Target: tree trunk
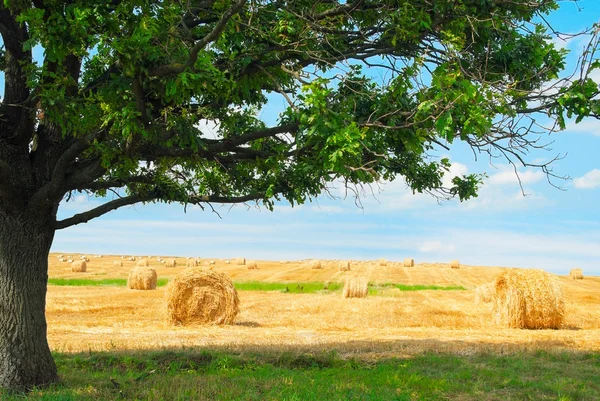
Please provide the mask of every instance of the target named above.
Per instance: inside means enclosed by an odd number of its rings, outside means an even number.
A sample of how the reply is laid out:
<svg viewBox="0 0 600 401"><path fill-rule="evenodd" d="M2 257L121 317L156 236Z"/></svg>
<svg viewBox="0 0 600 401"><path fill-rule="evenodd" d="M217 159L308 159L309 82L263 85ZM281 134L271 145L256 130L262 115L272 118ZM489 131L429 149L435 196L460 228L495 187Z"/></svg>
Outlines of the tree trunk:
<svg viewBox="0 0 600 401"><path fill-rule="evenodd" d="M36 386L44 386L58 380L57 370L48 345L45 311L48 271L48 255L54 235L54 229L51 216L35 213L7 214L0 212L0 387L19 391L28 390Z"/></svg>

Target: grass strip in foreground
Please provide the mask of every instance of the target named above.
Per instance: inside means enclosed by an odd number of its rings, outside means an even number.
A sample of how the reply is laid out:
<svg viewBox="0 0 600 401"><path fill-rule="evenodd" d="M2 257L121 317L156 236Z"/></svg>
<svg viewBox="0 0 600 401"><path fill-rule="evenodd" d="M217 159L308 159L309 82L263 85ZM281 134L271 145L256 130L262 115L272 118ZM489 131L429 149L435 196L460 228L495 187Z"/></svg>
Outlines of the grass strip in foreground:
<svg viewBox="0 0 600 401"><path fill-rule="evenodd" d="M149 351L132 353L116 352L73 354L54 354L62 381L46 389L35 390L27 395L12 395L0 392L0 399L8 401L27 400L61 401L122 400L145 400L150 401L177 400L267 400L290 401L296 400L439 401L455 400L468 401L544 400L561 401L596 400L600 391L600 353L573 352L563 353L536 352L507 355L479 354L467 356L432 353L409 358L368 361L340 358L334 351L325 353L277 353L266 348L247 350L241 353L229 353L217 351Z"/></svg>

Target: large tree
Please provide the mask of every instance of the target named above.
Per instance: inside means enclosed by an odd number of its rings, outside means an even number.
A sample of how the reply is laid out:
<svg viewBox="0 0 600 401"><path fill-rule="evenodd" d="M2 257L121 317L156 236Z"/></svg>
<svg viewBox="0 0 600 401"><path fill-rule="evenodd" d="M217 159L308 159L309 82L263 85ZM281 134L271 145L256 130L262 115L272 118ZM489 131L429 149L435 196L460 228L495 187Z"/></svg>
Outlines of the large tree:
<svg viewBox="0 0 600 401"><path fill-rule="evenodd" d="M298 204L318 195L335 179L353 185L402 177L413 190L435 192L466 199L476 195L480 177L473 175L453 177L451 188L442 188L442 177L449 172L449 160L430 157L434 148L446 148L454 141L466 141L474 150L525 164L527 153L540 145L538 134L554 130L548 119L564 127L565 117L596 115L598 86L586 77L593 63L594 41L581 60L581 73L555 84L564 66L566 52L553 48L542 16L557 8L556 0L190 0L182 1L6 0L0 5L1 63L5 84L0 110L0 387L24 389L57 381L57 371L47 344L45 310L48 258L55 231L88 221L120 207L141 202L179 202L186 204L236 203L257 200L270 209L279 198ZM66 219L56 220L60 202L76 190L100 196L106 203ZM288 104L280 115L261 119L261 109L276 96ZM206 121L217 123L216 135L206 133Z"/></svg>

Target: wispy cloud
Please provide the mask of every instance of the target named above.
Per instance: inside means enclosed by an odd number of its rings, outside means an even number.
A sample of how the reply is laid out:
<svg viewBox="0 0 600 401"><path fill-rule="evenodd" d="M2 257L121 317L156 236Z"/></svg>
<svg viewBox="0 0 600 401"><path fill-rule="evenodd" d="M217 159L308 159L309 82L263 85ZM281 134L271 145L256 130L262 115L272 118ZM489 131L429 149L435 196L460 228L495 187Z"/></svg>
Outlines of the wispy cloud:
<svg viewBox="0 0 600 401"><path fill-rule="evenodd" d="M575 188L580 189L591 189L600 188L600 169L593 169L581 177L575 178L573 181Z"/></svg>

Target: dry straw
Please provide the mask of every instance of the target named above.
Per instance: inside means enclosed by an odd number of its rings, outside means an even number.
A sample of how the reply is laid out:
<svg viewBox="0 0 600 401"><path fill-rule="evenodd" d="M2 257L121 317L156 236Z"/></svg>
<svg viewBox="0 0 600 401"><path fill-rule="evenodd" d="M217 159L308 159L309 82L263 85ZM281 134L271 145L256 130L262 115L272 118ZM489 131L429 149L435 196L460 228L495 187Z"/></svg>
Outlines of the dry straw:
<svg viewBox="0 0 600 401"><path fill-rule="evenodd" d="M385 259L380 259L378 262L379 266L387 266L387 260Z"/></svg>
<svg viewBox="0 0 600 401"><path fill-rule="evenodd" d="M495 288L495 282L491 282L478 286L475 290L475 303L488 303L492 302L493 296L493 292Z"/></svg>
<svg viewBox="0 0 600 401"><path fill-rule="evenodd" d="M149 261L146 259L140 259L136 264L137 266L144 267L148 267L149 265Z"/></svg>
<svg viewBox="0 0 600 401"><path fill-rule="evenodd" d="M245 265L246 263L246 259L242 257L238 258L235 258L234 260L236 265Z"/></svg>
<svg viewBox="0 0 600 401"><path fill-rule="evenodd" d="M71 268L72 272L86 272L87 268L87 264L86 261L82 260L78 261L74 261L71 265Z"/></svg>
<svg viewBox="0 0 600 401"><path fill-rule="evenodd" d="M557 277L541 270L527 269L513 269L500 274L494 283L493 308L497 323L513 328L536 329L558 329L562 325L564 314L564 303L562 290Z"/></svg>
<svg viewBox="0 0 600 401"><path fill-rule="evenodd" d="M414 265L414 259L410 258L405 258L404 261L404 267L413 267Z"/></svg>
<svg viewBox="0 0 600 401"><path fill-rule="evenodd" d="M194 267L199 265L199 261L195 259L187 259L186 263L186 267Z"/></svg>
<svg viewBox="0 0 600 401"><path fill-rule="evenodd" d="M319 260L312 260L308 262L308 266L309 265L311 269L321 269L322 267L321 261Z"/></svg>
<svg viewBox="0 0 600 401"><path fill-rule="evenodd" d="M575 268L571 270L569 275L571 279L583 279L584 277L582 269L578 268Z"/></svg>
<svg viewBox="0 0 600 401"><path fill-rule="evenodd" d="M368 281L363 278L347 278L343 290L343 298L365 298L368 293Z"/></svg>
<svg viewBox="0 0 600 401"><path fill-rule="evenodd" d="M340 261L338 265L339 267L339 271L350 271L350 262L348 261Z"/></svg>
<svg viewBox="0 0 600 401"><path fill-rule="evenodd" d="M171 259L166 261L166 267L176 267L177 263L176 259Z"/></svg>
<svg viewBox="0 0 600 401"><path fill-rule="evenodd" d="M257 262L253 260L250 260L246 262L246 265L248 269L258 269L258 267Z"/></svg>
<svg viewBox="0 0 600 401"><path fill-rule="evenodd" d="M452 260L450 263L450 268L455 269L459 269L460 267L460 265L459 260Z"/></svg>
<svg viewBox="0 0 600 401"><path fill-rule="evenodd" d="M122 267L123 264L122 261L113 261L113 265L115 266Z"/></svg>
<svg viewBox="0 0 600 401"><path fill-rule="evenodd" d="M128 278L127 285L129 289L142 290L151 290L156 289L157 285L157 274L155 269L143 266L139 266L132 269L129 273Z"/></svg>
<svg viewBox="0 0 600 401"><path fill-rule="evenodd" d="M174 278L167 290L167 310L170 323L183 325L191 323L232 324L239 311L239 300L237 292L230 278L224 274L213 270L194 267L185 270Z"/></svg>

